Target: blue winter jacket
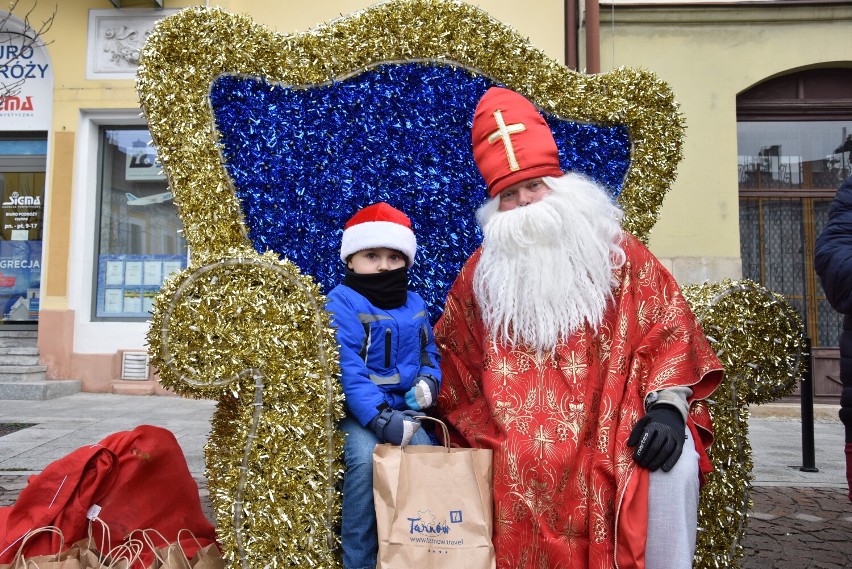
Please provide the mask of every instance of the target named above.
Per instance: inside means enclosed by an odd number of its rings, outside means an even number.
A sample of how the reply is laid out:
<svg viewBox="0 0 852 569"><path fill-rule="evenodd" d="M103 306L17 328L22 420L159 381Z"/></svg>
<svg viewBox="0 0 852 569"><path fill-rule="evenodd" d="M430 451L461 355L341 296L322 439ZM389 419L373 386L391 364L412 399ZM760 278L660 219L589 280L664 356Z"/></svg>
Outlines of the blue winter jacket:
<svg viewBox="0 0 852 569"><path fill-rule="evenodd" d="M842 385L840 417L845 426L846 436L846 443L852 443L852 176L841 185L837 192L829 213L829 219L816 241L814 265L827 299L834 309L845 315L840 341L840 377Z"/></svg>
<svg viewBox="0 0 852 569"><path fill-rule="evenodd" d="M330 313L332 326L336 327L340 353L341 378L347 408L363 427L378 414L377 407L384 403L397 410L406 410L405 394L414 384L418 375L429 375L440 385L441 378L438 353L424 300L414 292L408 292L406 303L398 308L386 310L375 307L362 295L351 288L341 284L334 288L328 295L327 309Z"/></svg>

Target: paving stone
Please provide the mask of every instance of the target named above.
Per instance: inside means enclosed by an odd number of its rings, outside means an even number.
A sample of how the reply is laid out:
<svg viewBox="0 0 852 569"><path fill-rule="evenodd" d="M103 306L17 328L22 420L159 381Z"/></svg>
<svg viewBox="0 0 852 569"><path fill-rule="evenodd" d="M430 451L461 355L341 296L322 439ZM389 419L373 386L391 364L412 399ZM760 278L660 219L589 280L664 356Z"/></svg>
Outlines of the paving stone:
<svg viewBox="0 0 852 569"><path fill-rule="evenodd" d="M749 514L750 518L755 519L766 521L772 520L777 518L779 516L771 514L754 513Z"/></svg>
<svg viewBox="0 0 852 569"><path fill-rule="evenodd" d="M818 516L813 516L806 514L798 514L793 517L796 519L807 522L821 522L826 519Z"/></svg>
<svg viewBox="0 0 852 569"><path fill-rule="evenodd" d="M776 487L754 487L750 493L754 504L748 529L743 540L744 555L741 565L742 569L845 569L852 566L852 539L848 525L852 506L843 488ZM762 512L772 511L777 516L769 520Z"/></svg>

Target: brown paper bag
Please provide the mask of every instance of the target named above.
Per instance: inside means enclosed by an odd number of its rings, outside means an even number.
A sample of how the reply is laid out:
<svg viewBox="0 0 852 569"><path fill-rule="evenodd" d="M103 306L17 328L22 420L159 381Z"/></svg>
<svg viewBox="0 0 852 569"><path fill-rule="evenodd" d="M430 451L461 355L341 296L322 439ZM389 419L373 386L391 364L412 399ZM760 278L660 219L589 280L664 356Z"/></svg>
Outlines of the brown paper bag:
<svg viewBox="0 0 852 569"><path fill-rule="evenodd" d="M19 559L10 564L0 564L0 569L82 569L79 560L75 559L59 559L54 555L46 555L44 556L36 556Z"/></svg>
<svg viewBox="0 0 852 569"><path fill-rule="evenodd" d="M129 569L133 567L141 567L138 563L139 555L141 551L141 542L137 543L123 543L111 549L105 553L99 551L90 540L80 543L79 557L81 569Z"/></svg>
<svg viewBox="0 0 852 569"><path fill-rule="evenodd" d="M224 569L225 565L225 562L217 545L214 543L206 546L199 550L193 558L190 563L193 569Z"/></svg>
<svg viewBox="0 0 852 569"><path fill-rule="evenodd" d="M203 546L191 531L186 529L180 530L174 542L169 542L161 533L154 529L147 529L134 531L131 536L139 534L141 540L145 543L147 550L153 553L154 563L145 569L224 569L225 563L218 548L217 544L213 543ZM189 538L194 539L196 546L195 553L191 559L187 557L187 553L182 544Z"/></svg>
<svg viewBox="0 0 852 569"><path fill-rule="evenodd" d="M144 542L147 551L153 553L153 563L146 569L190 569L190 563L185 554L183 549L180 544L180 533L176 542L171 542L164 537L157 529L148 528L141 530L137 530L131 533L131 537L139 534L139 538ZM164 545L157 545L159 543Z"/></svg>
<svg viewBox="0 0 852 569"><path fill-rule="evenodd" d="M81 569L80 561L76 559L59 559L55 556L34 556L21 561L18 565L10 565L14 569Z"/></svg>
<svg viewBox="0 0 852 569"><path fill-rule="evenodd" d="M81 569L81 563L77 557L63 552L64 548L64 537L61 530L57 527L53 526L46 526L29 531L22 539L16 555L11 564L0 564L0 569ZM60 551L53 555L24 556L24 552L26 543L31 537L43 532L51 532L60 535Z"/></svg>
<svg viewBox="0 0 852 569"><path fill-rule="evenodd" d="M78 541L72 546L71 550L77 549L82 569L139 569L142 565L139 560L144 546L143 540L133 537L133 532L114 546L109 526L96 515L89 518L88 533L88 538ZM95 539L95 533L100 533L100 540Z"/></svg>
<svg viewBox="0 0 852 569"><path fill-rule="evenodd" d="M379 542L379 555L377 569L458 569L493 569L496 565L492 539L492 451L487 449L468 449L417 445L402 447L383 443L377 446L373 455L374 496ZM445 430L444 441L449 441L444 423L436 420Z"/></svg>

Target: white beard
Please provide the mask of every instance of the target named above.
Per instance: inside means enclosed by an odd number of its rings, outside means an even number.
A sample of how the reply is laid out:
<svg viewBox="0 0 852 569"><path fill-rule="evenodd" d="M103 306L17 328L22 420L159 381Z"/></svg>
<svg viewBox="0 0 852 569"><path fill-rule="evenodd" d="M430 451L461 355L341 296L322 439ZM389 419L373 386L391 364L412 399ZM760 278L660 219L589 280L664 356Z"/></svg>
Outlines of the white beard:
<svg viewBox="0 0 852 569"><path fill-rule="evenodd" d="M536 203L499 213L499 198L491 199L476 212L484 234L481 256L474 274L474 292L493 343L512 346L523 344L541 353L551 351L587 323L594 330L598 329L618 283L614 272L625 263L625 255L621 247L622 233L620 226L623 213L598 186L583 176L569 173L561 177L543 179L552 192Z"/></svg>

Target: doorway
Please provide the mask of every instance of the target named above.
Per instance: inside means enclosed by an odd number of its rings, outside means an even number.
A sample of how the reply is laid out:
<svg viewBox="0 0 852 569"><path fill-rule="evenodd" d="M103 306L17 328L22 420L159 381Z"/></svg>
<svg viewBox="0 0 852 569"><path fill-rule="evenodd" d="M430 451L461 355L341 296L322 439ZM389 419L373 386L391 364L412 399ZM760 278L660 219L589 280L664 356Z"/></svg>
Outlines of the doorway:
<svg viewBox="0 0 852 569"><path fill-rule="evenodd" d="M783 295L799 313L812 343L814 396L837 399L840 393L839 372L839 338L843 316L833 310L826 299L813 267L815 241L827 220L829 208L839 186L852 172L852 69L813 69L765 81L738 96L738 175L742 276Z"/></svg>
<svg viewBox="0 0 852 569"><path fill-rule="evenodd" d="M2 215L0 238L0 329L36 329L40 305L40 294L45 193L46 133L4 134L0 139L0 211Z"/></svg>

